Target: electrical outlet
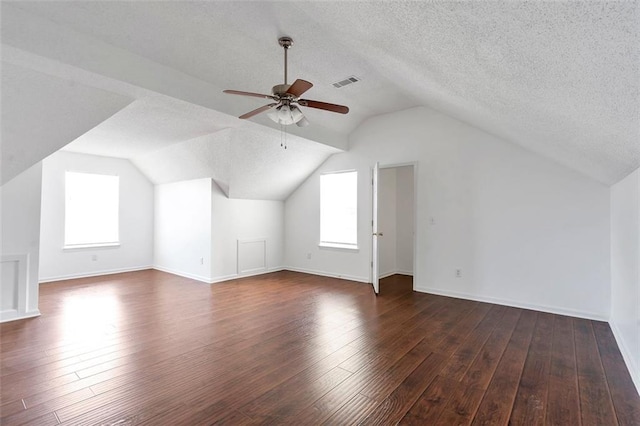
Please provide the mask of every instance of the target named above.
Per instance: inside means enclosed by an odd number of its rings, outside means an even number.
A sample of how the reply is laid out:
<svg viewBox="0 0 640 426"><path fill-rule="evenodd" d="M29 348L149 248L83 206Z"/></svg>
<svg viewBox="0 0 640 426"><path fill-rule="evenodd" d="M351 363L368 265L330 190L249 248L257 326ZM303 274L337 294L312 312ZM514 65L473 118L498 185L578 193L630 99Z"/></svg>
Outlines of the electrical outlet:
<svg viewBox="0 0 640 426"><path fill-rule="evenodd" d="M458 278L462 277L462 270L460 269L456 269L455 272L455 276Z"/></svg>
<svg viewBox="0 0 640 426"><path fill-rule="evenodd" d="M307 253L307 259L311 259L312 258L312 254L310 253L311 252Z"/></svg>
<svg viewBox="0 0 640 426"><path fill-rule="evenodd" d="M97 261L98 260L98 256L94 254L94 255L91 256L91 260L93 261Z"/></svg>
<svg viewBox="0 0 640 426"><path fill-rule="evenodd" d="M200 259L200 264L203 265L204 263L204 259L202 256Z"/></svg>

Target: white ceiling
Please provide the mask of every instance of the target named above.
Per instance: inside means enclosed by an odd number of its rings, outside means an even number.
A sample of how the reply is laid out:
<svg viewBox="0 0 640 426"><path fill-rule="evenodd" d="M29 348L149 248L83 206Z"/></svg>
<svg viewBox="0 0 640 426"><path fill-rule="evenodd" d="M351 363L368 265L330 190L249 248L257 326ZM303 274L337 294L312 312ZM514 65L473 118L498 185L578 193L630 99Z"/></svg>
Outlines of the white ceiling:
<svg viewBox="0 0 640 426"><path fill-rule="evenodd" d="M156 184L166 183L181 180L212 177L229 198L263 199L284 200L318 167L333 153L339 152L338 149L291 135L286 136L286 150L281 145L281 137L266 137L263 132L239 129L226 129L218 132L171 145L146 155L136 157L132 162ZM273 171L284 171L279 173Z"/></svg>
<svg viewBox="0 0 640 426"><path fill-rule="evenodd" d="M289 56L290 79L303 78L316 84L304 97L348 105L352 110L347 116L305 109L312 126L293 130L298 136L342 148L347 135L367 117L420 105L430 106L610 185L640 166L639 77L639 14L637 2L256 2L110 2L2 2L2 43L6 45L228 115L237 115L264 104L260 99L222 95L221 89L228 88L266 93L282 79L282 52L276 41L278 36L291 35L295 42ZM105 141L117 134L117 123L137 124L140 114L155 114L151 106L134 103L94 132ZM166 132L177 131L173 143L195 138L227 126L214 121L190 123L188 115ZM147 149L163 149L171 140L161 141L163 112L155 118L149 117L134 134L145 127L157 127L159 138L141 139L128 155L139 156ZM336 90L330 84L351 75L362 77L362 82ZM262 125L251 129L274 127L264 115L251 120Z"/></svg>
<svg viewBox="0 0 640 426"><path fill-rule="evenodd" d="M194 105L165 98L158 97L135 101L66 146L62 150L97 155L130 159L154 184L159 184L201 178L213 178L229 198L285 200L305 178L332 154L341 151L336 148L321 144L293 135L284 135L271 129L223 128L216 126L235 119L229 117L225 119L217 117L217 112ZM286 139L287 145L286 149L281 145Z"/></svg>
<svg viewBox="0 0 640 426"><path fill-rule="evenodd" d="M59 79L30 69L3 62L1 80L2 112L1 117L2 183L11 179L32 165L56 151L62 146L91 129L134 100L125 96Z"/></svg>
<svg viewBox="0 0 640 426"><path fill-rule="evenodd" d="M193 110L202 108L190 106L183 108L173 107L157 100L143 99L134 102L121 110L99 125L76 139L64 148L66 150L104 156L127 158L135 158L165 147L172 144L219 131L223 128L218 126L213 119L209 120L198 117L193 114Z"/></svg>

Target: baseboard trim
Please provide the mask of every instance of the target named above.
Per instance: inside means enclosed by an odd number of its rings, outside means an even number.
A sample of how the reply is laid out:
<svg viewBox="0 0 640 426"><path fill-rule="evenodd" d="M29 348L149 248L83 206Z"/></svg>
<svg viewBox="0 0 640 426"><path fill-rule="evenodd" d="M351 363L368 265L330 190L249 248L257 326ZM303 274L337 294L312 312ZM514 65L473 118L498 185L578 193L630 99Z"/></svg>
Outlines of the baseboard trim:
<svg viewBox="0 0 640 426"><path fill-rule="evenodd" d="M275 267L264 269L262 270L244 274L231 274L223 276L213 277L207 277L162 267L158 266L154 266L153 269L198 281L208 284L213 284L253 276L262 275L283 270L283 267Z"/></svg>
<svg viewBox="0 0 640 426"><path fill-rule="evenodd" d="M636 365L634 360L622 334L614 322L609 321L609 324L615 339L617 343L625 363L633 381L637 391L640 396L640 366Z"/></svg>
<svg viewBox="0 0 640 426"><path fill-rule="evenodd" d="M425 287L415 287L415 291L463 299L489 303L525 309L538 311L561 315L600 321L608 322L608 317L602 315L589 312L551 306L524 303L507 299L497 298L447 290Z"/></svg>
<svg viewBox="0 0 640 426"><path fill-rule="evenodd" d="M383 279L391 276L396 274L396 272L394 271L389 272L383 273L379 275L379 279Z"/></svg>
<svg viewBox="0 0 640 426"><path fill-rule="evenodd" d="M347 280L365 283L370 283L369 277L365 277L355 276L340 274L334 274L323 271L311 270L309 269L287 266L282 269L290 271L322 276Z"/></svg>
<svg viewBox="0 0 640 426"><path fill-rule="evenodd" d="M378 279L382 279L395 275L414 276L412 272L403 271L395 270L397 271L388 272L380 275Z"/></svg>
<svg viewBox="0 0 640 426"><path fill-rule="evenodd" d="M240 274L232 274L224 276L216 277L209 281L210 284L218 283L232 280L261 275L284 270L284 267L271 267L273 268L262 269L251 272Z"/></svg>
<svg viewBox="0 0 640 426"><path fill-rule="evenodd" d="M36 309L22 314L17 314L17 310L3 311L0 315L0 323L8 322L36 317L41 315L40 311Z"/></svg>
<svg viewBox="0 0 640 426"><path fill-rule="evenodd" d="M186 278L192 279L198 281L209 284L211 281L211 277L208 277L177 270L156 265L155 264L152 268L159 271L168 273Z"/></svg>
<svg viewBox="0 0 640 426"><path fill-rule="evenodd" d="M239 274L228 274L230 275L215 277L209 280L208 283L211 284L223 282L228 281L239 278Z"/></svg>
<svg viewBox="0 0 640 426"><path fill-rule="evenodd" d="M122 268L107 270L97 271L89 273L84 273L72 274L61 276L50 277L40 278L38 283L46 283L74 279L95 277L99 276L116 274L120 273L140 271L143 270L154 269L155 267L148 265L146 266L142 266L127 268Z"/></svg>

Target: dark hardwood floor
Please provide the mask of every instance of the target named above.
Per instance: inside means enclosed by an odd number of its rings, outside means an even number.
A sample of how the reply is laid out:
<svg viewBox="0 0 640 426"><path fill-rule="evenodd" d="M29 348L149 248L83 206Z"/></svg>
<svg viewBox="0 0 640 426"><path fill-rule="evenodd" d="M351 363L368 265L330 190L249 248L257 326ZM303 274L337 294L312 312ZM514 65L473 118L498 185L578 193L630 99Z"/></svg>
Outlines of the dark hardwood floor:
<svg viewBox="0 0 640 426"><path fill-rule="evenodd" d="M640 401L608 325L603 323L495 305L411 292L411 278L396 275L381 282L381 294L375 297L369 285L291 272L280 272L213 285L207 285L157 271L146 271L47 284L40 286L40 318L1 324L1 424L70 425L330 424L391 424L448 425L469 424L640 425Z"/></svg>

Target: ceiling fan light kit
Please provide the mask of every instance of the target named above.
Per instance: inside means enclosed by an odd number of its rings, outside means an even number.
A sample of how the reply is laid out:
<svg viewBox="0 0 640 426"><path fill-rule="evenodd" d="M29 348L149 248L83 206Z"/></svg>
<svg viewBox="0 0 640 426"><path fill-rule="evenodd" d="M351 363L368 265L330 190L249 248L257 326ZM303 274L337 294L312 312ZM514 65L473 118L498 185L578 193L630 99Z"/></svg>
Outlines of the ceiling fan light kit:
<svg viewBox="0 0 640 426"><path fill-rule="evenodd" d="M294 105L290 105L284 104L271 109L267 114L273 121L281 125L290 125L299 122L304 116L300 109Z"/></svg>
<svg viewBox="0 0 640 426"><path fill-rule="evenodd" d="M306 80L298 79L291 85L287 84L288 78L288 74L287 53L293 44L292 38L288 37L281 37L278 41L280 46L284 49L284 84L280 84L273 86L271 95L233 90L224 90L224 93L245 96L256 97L273 100L274 102L263 106L240 116L241 119L247 119L266 111L269 118L278 124L286 126L292 124L296 124L300 127L304 127L310 124L299 107L300 106L319 109L344 114L348 113L349 108L345 106L312 100L300 99L300 97L314 85Z"/></svg>

